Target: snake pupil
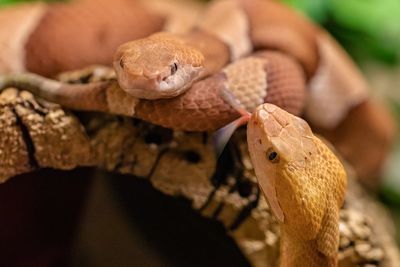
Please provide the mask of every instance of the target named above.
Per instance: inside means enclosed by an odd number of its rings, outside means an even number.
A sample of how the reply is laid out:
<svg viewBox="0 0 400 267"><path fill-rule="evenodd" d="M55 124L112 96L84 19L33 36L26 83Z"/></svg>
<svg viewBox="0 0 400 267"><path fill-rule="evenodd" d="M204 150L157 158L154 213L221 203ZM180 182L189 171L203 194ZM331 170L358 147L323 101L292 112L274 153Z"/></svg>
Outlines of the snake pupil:
<svg viewBox="0 0 400 267"><path fill-rule="evenodd" d="M174 62L171 66L171 75L174 75L176 72L178 68L178 65L175 63Z"/></svg>
<svg viewBox="0 0 400 267"><path fill-rule="evenodd" d="M277 152L273 151L269 153L268 156L269 161L274 162L272 163L277 163L279 160Z"/></svg>

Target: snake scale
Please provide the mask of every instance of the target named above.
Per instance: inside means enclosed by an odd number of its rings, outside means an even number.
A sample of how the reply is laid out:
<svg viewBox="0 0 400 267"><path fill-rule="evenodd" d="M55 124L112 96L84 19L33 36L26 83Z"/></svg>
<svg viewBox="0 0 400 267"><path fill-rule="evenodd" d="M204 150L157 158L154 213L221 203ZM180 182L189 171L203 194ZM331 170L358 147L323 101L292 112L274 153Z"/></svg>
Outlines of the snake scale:
<svg viewBox="0 0 400 267"><path fill-rule="evenodd" d="M32 74L19 74L0 77L0 87L15 86L30 90L40 96L72 109L108 112L115 114L133 116L169 128L188 131L209 131L217 129L239 117L239 113L222 97L221 91L228 89L249 111L253 111L261 104L267 102L279 106L295 115L306 113L309 120L315 124L330 127L336 126L352 108L367 98L366 83L347 56L325 32L274 1L251 0L218 1L207 10L205 17L194 30L182 36L160 33L122 45L113 57L117 80L104 81L85 85L72 85L64 84ZM343 167L322 143L315 141L312 155L322 153L315 161L322 162L321 158L327 162L329 171L320 176L313 172L304 174L305 179L315 177L330 186L314 189L326 192L337 186L342 189L331 195L318 196L325 201L337 203L337 207L326 210L329 205L322 205L320 200L311 200L310 204L318 202L321 209L311 211L311 217L319 218L309 221L316 226L307 230L307 223L294 230L284 223L282 227L286 242L282 242L282 266L292 266L297 263L303 254L312 256L304 258L309 266L335 266L338 241L337 221L339 208L343 201L345 182ZM278 202L288 210L293 203L293 198L280 196L278 200L269 199L276 216L283 222L284 212L279 213ZM306 235L301 241L292 238L298 234L314 231L310 236ZM299 130L299 121L292 120L287 124ZM309 131L306 139L314 140L308 126L302 128ZM308 149L306 140L300 147L291 150ZM276 111L284 119L293 115ZM305 219L309 215L294 212ZM305 205L307 199L300 199L300 204ZM289 144L297 141L295 134ZM313 196L313 192L308 192L304 197ZM280 192L283 196L284 188L276 188ZM226 15L221 21L222 10ZM283 177L295 177L286 173ZM288 225L294 225L292 217ZM250 152L256 150L250 145ZM340 180L330 182L334 177ZM254 49L259 51L249 55ZM290 152L284 151L283 157ZM307 167L312 165L302 162ZM299 174L298 169L292 173Z"/></svg>

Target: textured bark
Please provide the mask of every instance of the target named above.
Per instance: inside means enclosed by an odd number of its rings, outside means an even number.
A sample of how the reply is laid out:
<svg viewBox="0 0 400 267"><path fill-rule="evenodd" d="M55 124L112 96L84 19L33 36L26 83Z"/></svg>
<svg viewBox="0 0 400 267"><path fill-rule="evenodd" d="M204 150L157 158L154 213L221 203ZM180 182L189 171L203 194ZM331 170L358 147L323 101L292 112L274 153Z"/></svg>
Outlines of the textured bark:
<svg viewBox="0 0 400 267"><path fill-rule="evenodd" d="M57 105L34 99L32 95L26 91L21 92L11 88L4 91L0 97L0 121L1 125L0 154L0 181L4 181L13 176L34 170L40 167L49 167L57 169L70 169L80 166L89 166L94 165L93 151L88 138L84 129L77 118L68 112L63 110Z"/></svg>
<svg viewBox="0 0 400 267"><path fill-rule="evenodd" d="M274 266L278 263L279 241L279 228L258 188L247 150L244 131L237 132L220 158L216 159L207 133L189 133L174 131L137 120L101 114L81 114L80 120L73 114L63 110L60 106L36 99L30 93L9 89L0 94L0 179L5 181L15 175L44 167L59 169L70 169L80 166L94 166L104 169L147 179L157 189L168 195L175 197L183 197L191 201L193 209L205 216L221 222L253 266ZM339 254L340 266L394 266L399 260L397 247L393 238L394 228L384 209L361 188L354 179L354 175L350 175L350 187L345 206L341 212L340 228L341 238Z"/></svg>

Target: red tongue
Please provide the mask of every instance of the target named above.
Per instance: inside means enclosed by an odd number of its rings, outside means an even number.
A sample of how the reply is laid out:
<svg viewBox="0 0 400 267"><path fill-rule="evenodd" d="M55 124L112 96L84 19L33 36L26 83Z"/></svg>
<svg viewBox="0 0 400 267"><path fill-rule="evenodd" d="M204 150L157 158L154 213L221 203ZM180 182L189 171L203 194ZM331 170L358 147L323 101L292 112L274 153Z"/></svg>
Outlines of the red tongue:
<svg viewBox="0 0 400 267"><path fill-rule="evenodd" d="M229 140L233 134L236 130L236 129L245 124L249 121L252 115L250 112L245 109L245 108L231 91L226 88L220 89L220 94L224 101L233 107L241 116L227 125L221 128L214 133L211 139L216 153L218 157L219 157L226 145Z"/></svg>

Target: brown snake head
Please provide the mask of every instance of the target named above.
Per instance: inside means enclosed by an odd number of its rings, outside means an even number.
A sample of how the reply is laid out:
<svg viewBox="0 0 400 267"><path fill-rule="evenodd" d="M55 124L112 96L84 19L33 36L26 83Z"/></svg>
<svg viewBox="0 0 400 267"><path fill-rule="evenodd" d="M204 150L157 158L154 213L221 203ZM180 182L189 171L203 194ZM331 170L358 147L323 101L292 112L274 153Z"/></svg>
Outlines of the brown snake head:
<svg viewBox="0 0 400 267"><path fill-rule="evenodd" d="M271 104L263 104L257 108L251 117L248 124L247 135L249 151L258 181L267 199L274 214L279 221L295 225L300 225L313 231L318 228L326 207L324 203L331 196L338 201L339 207L343 199L346 177L344 169L341 163L325 144L313 134L308 124L303 120Z"/></svg>
<svg viewBox="0 0 400 267"><path fill-rule="evenodd" d="M150 99L167 98L174 97L182 93L191 86L192 82L198 78L203 67L204 57L202 53L195 48L185 44L183 40L178 37L171 34L161 32L145 38L126 43L120 46L115 54L113 63L120 86L129 94L139 98Z"/></svg>

